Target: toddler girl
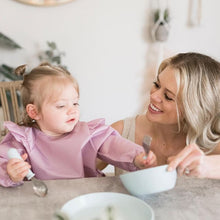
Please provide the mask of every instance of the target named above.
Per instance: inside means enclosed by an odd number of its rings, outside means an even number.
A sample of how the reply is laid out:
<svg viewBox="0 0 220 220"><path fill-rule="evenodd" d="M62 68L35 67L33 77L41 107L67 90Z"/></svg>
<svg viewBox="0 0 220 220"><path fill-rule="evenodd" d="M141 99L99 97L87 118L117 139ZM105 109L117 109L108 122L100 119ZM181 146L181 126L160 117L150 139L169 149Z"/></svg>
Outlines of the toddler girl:
<svg viewBox="0 0 220 220"><path fill-rule="evenodd" d="M21 89L21 93L23 104L25 110L22 123L16 124L12 122L5 122L5 125L9 132L0 144L0 185L7 187L12 186L16 186L22 184L30 167L38 179L46 180L91 177L99 176L100 172L96 170L96 166L95 162L97 157L113 165L129 171L133 171L137 169L149 167L155 165L156 158L151 151L146 160L145 158L142 147L123 138L112 128L106 125L103 119L98 119L88 122L83 122L79 121L79 90L77 82L68 72L61 68L44 64L33 69L29 74L25 74ZM16 148L21 155L23 160L13 158L9 160L7 156L7 151L12 147ZM25 69L23 69L22 74L24 73Z"/></svg>

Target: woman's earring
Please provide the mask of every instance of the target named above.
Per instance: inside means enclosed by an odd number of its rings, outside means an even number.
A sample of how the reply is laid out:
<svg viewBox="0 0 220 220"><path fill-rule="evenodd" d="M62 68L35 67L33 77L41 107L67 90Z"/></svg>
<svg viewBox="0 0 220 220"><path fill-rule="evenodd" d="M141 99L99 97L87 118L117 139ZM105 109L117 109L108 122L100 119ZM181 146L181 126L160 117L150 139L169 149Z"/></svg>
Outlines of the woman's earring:
<svg viewBox="0 0 220 220"><path fill-rule="evenodd" d="M37 121L34 119L32 119L32 123L35 123Z"/></svg>

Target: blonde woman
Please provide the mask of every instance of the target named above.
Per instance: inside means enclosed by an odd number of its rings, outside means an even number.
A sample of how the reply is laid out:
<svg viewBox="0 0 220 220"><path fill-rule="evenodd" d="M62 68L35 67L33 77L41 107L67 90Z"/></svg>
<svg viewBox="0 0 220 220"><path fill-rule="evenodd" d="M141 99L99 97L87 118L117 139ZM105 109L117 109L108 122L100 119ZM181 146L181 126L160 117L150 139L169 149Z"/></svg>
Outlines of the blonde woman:
<svg viewBox="0 0 220 220"><path fill-rule="evenodd" d="M140 145L145 135L152 136L151 150L155 153L159 165L165 164L169 162L169 170L177 168L180 175L184 174L190 176L216 178L220 178L220 155L210 156L204 156L207 154L220 154L220 63L208 56L197 53L182 53L165 60L160 64L157 77L150 91L150 103L145 114L129 118L116 122L112 126L123 136ZM105 166L99 162L99 168L101 165Z"/></svg>

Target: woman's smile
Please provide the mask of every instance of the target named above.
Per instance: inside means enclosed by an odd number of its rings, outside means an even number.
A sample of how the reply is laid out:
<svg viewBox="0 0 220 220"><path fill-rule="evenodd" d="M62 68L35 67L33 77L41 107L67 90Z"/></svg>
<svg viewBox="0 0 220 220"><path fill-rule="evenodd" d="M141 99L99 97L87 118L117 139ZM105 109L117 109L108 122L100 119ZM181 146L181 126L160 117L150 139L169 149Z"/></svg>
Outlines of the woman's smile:
<svg viewBox="0 0 220 220"><path fill-rule="evenodd" d="M156 107L156 106L151 103L150 103L148 107L148 110L152 113L161 113L164 111L162 111Z"/></svg>

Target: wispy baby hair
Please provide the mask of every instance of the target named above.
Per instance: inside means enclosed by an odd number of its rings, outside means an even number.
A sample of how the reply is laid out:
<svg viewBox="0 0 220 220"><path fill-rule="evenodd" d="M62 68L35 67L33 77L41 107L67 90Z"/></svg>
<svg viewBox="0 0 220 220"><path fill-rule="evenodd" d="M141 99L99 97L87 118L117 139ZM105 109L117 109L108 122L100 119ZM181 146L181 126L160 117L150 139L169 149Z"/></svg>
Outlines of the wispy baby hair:
<svg viewBox="0 0 220 220"><path fill-rule="evenodd" d="M24 109L25 109L28 104L35 104L40 112L41 110L41 105L45 99L49 99L60 91L65 87L67 83L72 83L79 95L79 87L77 82L75 78L66 70L62 68L57 66L53 66L48 63L42 63L42 64L33 69L29 73L25 73L26 68L25 64L15 69L21 75L23 75L24 79L21 88L21 93L22 101ZM35 124L25 111L24 114L22 124L26 126L32 126Z"/></svg>

